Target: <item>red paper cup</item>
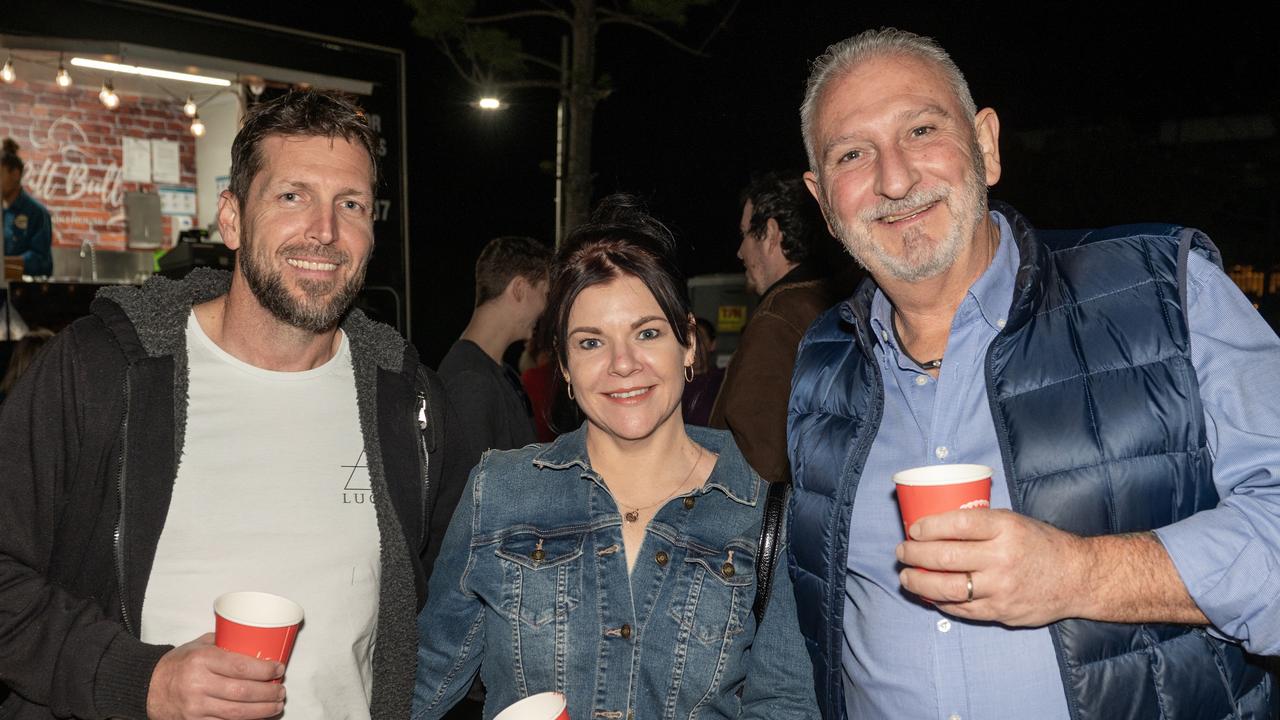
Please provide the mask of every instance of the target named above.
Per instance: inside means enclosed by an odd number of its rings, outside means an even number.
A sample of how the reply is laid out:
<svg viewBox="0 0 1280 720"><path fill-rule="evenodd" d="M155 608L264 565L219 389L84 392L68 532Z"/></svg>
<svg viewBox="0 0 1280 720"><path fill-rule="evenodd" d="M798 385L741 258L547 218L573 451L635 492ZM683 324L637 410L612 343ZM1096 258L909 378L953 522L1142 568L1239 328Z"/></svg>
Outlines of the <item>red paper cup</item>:
<svg viewBox="0 0 1280 720"><path fill-rule="evenodd" d="M991 468L983 465L951 464L920 467L897 472L893 477L897 491L897 496L905 531L921 517L959 509L987 508L990 504Z"/></svg>
<svg viewBox="0 0 1280 720"><path fill-rule="evenodd" d="M544 692L527 697L509 706L497 715L493 720L569 720L566 703L566 698L563 694L556 692Z"/></svg>
<svg viewBox="0 0 1280 720"><path fill-rule="evenodd" d="M260 659L277 661L287 665L303 616L303 609L296 603L284 597L262 592L243 591L224 594L215 600L214 609L216 618L215 643L218 647Z"/></svg>

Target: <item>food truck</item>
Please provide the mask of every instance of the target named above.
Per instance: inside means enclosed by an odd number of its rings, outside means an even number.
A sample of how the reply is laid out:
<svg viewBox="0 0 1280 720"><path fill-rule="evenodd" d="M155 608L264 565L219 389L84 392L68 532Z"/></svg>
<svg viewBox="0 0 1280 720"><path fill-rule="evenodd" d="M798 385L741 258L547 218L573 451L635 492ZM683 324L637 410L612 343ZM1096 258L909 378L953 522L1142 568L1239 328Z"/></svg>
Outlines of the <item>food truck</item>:
<svg viewBox="0 0 1280 720"><path fill-rule="evenodd" d="M375 211L376 249L369 265L366 288L356 303L372 316L409 335L410 326L408 215L405 167L405 59L402 50L304 32L154 2L117 0L62 0L57 3L7 3L0 20L0 136L12 139L23 162L22 188L49 211L52 228L52 272L34 276L23 273L22 263L7 257L0 315L0 370L10 345L31 327L57 330L85 312L97 287L114 283L140 283L156 272L179 276L196 266L230 267L231 253L221 244L216 225L217 197L228 185L231 143L244 113L252 106L295 88L309 87L341 91L355 96L377 134L380 175Z"/></svg>

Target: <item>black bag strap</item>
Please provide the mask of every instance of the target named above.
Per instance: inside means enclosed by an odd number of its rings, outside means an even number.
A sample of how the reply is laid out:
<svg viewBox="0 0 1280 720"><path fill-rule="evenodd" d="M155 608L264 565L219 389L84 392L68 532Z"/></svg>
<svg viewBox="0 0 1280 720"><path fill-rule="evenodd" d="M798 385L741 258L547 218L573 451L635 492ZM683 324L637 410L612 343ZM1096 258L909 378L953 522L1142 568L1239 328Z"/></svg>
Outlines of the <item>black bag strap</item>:
<svg viewBox="0 0 1280 720"><path fill-rule="evenodd" d="M756 564L757 588L752 610L758 627L762 623L771 594L774 573L780 560L781 534L790 482L769 483L762 522ZM786 572L785 566L781 571Z"/></svg>

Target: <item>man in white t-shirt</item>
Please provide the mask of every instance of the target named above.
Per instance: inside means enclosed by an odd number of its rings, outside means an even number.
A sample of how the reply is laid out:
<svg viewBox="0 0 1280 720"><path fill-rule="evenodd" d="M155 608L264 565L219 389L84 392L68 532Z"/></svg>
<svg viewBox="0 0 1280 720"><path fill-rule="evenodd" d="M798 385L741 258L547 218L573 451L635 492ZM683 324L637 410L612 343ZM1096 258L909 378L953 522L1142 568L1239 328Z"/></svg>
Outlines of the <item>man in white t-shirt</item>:
<svg viewBox="0 0 1280 720"><path fill-rule="evenodd" d="M238 255L232 274L198 270L179 282L157 278L140 288L114 288L100 293L89 315L58 336L0 411L0 679L11 691L0 716L20 718L292 718L401 718L409 714L417 644L415 617L425 598L426 581L466 468L449 461L442 387L400 335L348 307L361 287L373 243L376 141L360 110L340 95L310 91L290 94L253 109L234 141L230 188L220 197L218 219L223 239ZM302 605L306 616L288 666L227 652L213 646L213 598L234 590L260 590L286 596Z"/></svg>

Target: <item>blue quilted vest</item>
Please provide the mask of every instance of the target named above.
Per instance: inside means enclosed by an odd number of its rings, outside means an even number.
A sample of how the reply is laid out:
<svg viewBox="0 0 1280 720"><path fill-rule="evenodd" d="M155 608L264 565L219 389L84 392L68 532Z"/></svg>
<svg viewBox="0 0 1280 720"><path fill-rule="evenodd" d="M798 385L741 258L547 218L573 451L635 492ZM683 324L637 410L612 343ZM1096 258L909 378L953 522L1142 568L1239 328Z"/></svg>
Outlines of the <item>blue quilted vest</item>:
<svg viewBox="0 0 1280 720"><path fill-rule="evenodd" d="M987 348L985 380L1013 507L1016 511L1084 536L1147 531L1182 519L1218 503L1185 316L1185 255L1193 249L1220 263L1216 249L1201 232L1172 226L1128 226L1089 233L1072 246L1051 251L1017 213L1001 207L1013 229L1020 256L1014 299L1004 328ZM788 422L793 481L789 558L803 633L813 662L818 701L826 720L844 717L841 659L845 571L851 512L860 476L883 411L882 381L868 328L874 285L868 280L850 300L822 315L802 341L797 358ZM1214 639L1203 628L1163 624L1123 624L1064 619L1050 627L1073 720L1127 718L1274 718L1278 702L1269 675L1237 646Z"/></svg>

